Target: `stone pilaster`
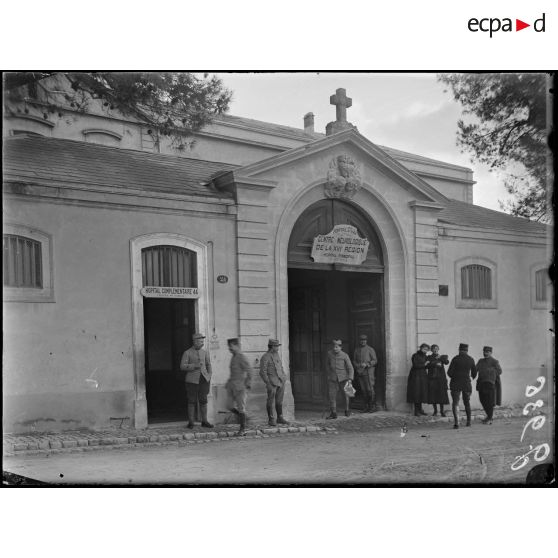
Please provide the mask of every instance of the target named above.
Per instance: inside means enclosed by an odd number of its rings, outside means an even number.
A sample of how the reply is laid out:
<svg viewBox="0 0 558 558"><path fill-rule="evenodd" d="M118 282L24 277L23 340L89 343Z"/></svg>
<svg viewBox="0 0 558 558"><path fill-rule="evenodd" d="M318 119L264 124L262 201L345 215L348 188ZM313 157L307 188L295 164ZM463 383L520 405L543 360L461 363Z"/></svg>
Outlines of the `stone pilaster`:
<svg viewBox="0 0 558 558"><path fill-rule="evenodd" d="M415 281L417 346L424 342L430 344L439 342L440 327L439 322L439 291L437 214L442 208L438 203L414 201L409 204L414 209L415 217L414 221L415 229Z"/></svg>

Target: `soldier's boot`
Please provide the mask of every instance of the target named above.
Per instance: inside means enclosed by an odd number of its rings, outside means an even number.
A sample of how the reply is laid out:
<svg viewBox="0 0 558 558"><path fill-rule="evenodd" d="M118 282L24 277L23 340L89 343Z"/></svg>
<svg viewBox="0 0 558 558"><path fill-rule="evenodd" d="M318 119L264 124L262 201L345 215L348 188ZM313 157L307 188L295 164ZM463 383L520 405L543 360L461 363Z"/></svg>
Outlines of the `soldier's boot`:
<svg viewBox="0 0 558 558"><path fill-rule="evenodd" d="M276 426L277 422L273 414L273 409L272 405L268 404L266 406L268 417L268 425L271 426Z"/></svg>
<svg viewBox="0 0 558 558"><path fill-rule="evenodd" d="M431 416L437 416L438 412L437 411L437 405L435 404L433 404L433 415Z"/></svg>
<svg viewBox="0 0 558 558"><path fill-rule="evenodd" d="M414 416L420 416L419 408L419 404L414 403Z"/></svg>
<svg viewBox="0 0 558 558"><path fill-rule="evenodd" d="M246 434L246 413L239 412L240 427L238 433L237 431L236 436L245 436Z"/></svg>
<svg viewBox="0 0 558 558"><path fill-rule="evenodd" d="M369 399L369 401L370 413L374 413L378 411L376 404L374 395L371 395Z"/></svg>
<svg viewBox="0 0 558 558"><path fill-rule="evenodd" d="M282 405L276 405L277 419L277 423L283 425L288 425L289 423L283 416Z"/></svg>
<svg viewBox="0 0 558 558"><path fill-rule="evenodd" d="M460 428L459 427L458 408L457 406L453 405L452 406L452 411L454 418L454 424L453 428L456 429Z"/></svg>
<svg viewBox="0 0 558 558"><path fill-rule="evenodd" d="M194 428L195 407L195 404L188 404L187 407L187 411L188 421L187 428L192 429Z"/></svg>
<svg viewBox="0 0 558 558"><path fill-rule="evenodd" d="M466 426L470 427L471 425L471 412L470 403L467 403L465 407L466 411L466 417L467 419Z"/></svg>
<svg viewBox="0 0 558 558"><path fill-rule="evenodd" d="M201 426L207 428L214 428L214 425L207 421L207 404L202 404L200 407L202 421L201 422Z"/></svg>
<svg viewBox="0 0 558 558"><path fill-rule="evenodd" d="M327 419L337 419L337 416L336 407L334 406L331 407L330 415L325 418Z"/></svg>
<svg viewBox="0 0 558 558"><path fill-rule="evenodd" d="M350 399L346 394L345 397L345 409L344 413L346 417L347 417L351 416L350 405Z"/></svg>
<svg viewBox="0 0 558 558"><path fill-rule="evenodd" d="M440 416L442 417L446 417L446 415L444 409L444 405L442 404L440 404Z"/></svg>

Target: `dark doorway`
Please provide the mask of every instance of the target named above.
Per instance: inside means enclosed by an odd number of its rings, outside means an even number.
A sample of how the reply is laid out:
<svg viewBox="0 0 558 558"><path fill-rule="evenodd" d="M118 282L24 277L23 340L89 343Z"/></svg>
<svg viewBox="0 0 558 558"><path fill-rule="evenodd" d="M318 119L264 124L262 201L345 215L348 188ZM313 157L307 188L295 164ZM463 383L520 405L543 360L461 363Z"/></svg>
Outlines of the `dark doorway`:
<svg viewBox="0 0 558 558"><path fill-rule="evenodd" d="M385 399L385 356L383 314L383 278L382 274L296 269L288 269L289 291L289 337L291 382L296 409L323 409L327 404L327 377L325 367L325 359L333 338L342 338L343 350L348 353L352 361L359 334L366 334L378 357L378 365L376 369L376 402L383 407ZM361 407L360 390L356 381L357 395L352 405L355 409Z"/></svg>
<svg viewBox="0 0 558 558"><path fill-rule="evenodd" d="M146 369L146 392L149 423L184 421L186 416L184 374L179 369L181 355L190 345L195 326L195 301L186 299L144 298L145 365Z"/></svg>
<svg viewBox="0 0 558 558"><path fill-rule="evenodd" d="M323 408L327 403L327 379L324 360L334 338L343 339L343 349L352 359L359 335L366 334L378 357L376 372L376 403L381 408L385 408L385 379L386 375L384 309L384 262L381 241L373 223L355 204L337 199L328 199L317 202L305 210L294 225L289 242L288 255L289 336L291 383L297 409L310 409ZM335 225L351 225L357 229L359 237L368 239L369 245L366 260L358 265L315 263L311 256L313 241L316 236L329 233ZM360 392L358 382L354 382L358 393L352 406L358 408L360 401Z"/></svg>

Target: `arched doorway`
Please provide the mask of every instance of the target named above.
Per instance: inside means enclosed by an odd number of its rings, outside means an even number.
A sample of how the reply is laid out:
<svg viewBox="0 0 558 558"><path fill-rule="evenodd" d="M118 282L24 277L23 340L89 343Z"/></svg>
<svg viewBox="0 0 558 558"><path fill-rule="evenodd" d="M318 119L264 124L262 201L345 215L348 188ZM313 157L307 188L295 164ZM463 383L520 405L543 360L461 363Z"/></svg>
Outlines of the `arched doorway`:
<svg viewBox="0 0 558 558"><path fill-rule="evenodd" d="M146 428L148 423L173 422L186 419L183 401L184 384L178 370L179 356L191 341L191 334L195 331L207 333L209 300L208 296L207 247L202 243L179 234L169 233L152 233L131 239L130 244L134 383L135 383L134 422L135 428Z"/></svg>
<svg viewBox="0 0 558 558"><path fill-rule="evenodd" d="M385 408L386 366L384 304L384 259L380 239L371 222L357 206L337 199L328 199L316 202L305 210L298 219L291 233L288 250L289 345L291 381L296 410L322 408L327 398L327 381L325 369L325 356L331 345L331 339L340 337L343 341L343 350L352 357L359 335L368 334L369 343L376 351L378 358L376 373L376 400L379 408ZM356 229L359 237L369 241L366 259L360 263L317 263L311 256L314 239L320 235L328 235L336 225L350 225ZM356 407L360 403L357 394Z"/></svg>

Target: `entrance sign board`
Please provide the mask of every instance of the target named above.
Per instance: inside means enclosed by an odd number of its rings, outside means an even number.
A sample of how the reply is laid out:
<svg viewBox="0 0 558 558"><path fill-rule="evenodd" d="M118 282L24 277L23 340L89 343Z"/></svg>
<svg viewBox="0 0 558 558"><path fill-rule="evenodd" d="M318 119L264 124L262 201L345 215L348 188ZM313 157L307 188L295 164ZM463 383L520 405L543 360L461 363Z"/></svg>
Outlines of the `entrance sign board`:
<svg viewBox="0 0 558 558"><path fill-rule="evenodd" d="M359 237L357 230L354 226L348 225L335 225L331 232L325 235L319 235L314 238L311 256L315 263L335 263L353 265L359 265L366 259L369 243L368 239Z"/></svg>
<svg viewBox="0 0 558 558"><path fill-rule="evenodd" d="M198 288L170 287L149 286L141 288L141 295L150 298L175 298L192 299L199 298Z"/></svg>

